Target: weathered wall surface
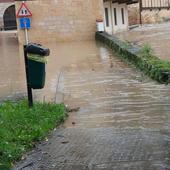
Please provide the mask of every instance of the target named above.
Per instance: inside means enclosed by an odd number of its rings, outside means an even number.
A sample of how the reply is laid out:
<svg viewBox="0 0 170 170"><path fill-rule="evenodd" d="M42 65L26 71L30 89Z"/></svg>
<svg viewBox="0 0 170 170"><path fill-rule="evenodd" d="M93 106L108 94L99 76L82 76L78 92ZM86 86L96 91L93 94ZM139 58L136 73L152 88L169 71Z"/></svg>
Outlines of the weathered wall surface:
<svg viewBox="0 0 170 170"><path fill-rule="evenodd" d="M96 27L96 19L103 17L103 0L36 0L34 1L27 1L26 4L30 9L33 15L32 20L32 28L29 32L29 37L31 42L53 42L66 41L85 40L94 39L95 35ZM21 44L24 40L24 35L23 31L19 30L19 41ZM18 10L22 2L16 2L16 10Z"/></svg>

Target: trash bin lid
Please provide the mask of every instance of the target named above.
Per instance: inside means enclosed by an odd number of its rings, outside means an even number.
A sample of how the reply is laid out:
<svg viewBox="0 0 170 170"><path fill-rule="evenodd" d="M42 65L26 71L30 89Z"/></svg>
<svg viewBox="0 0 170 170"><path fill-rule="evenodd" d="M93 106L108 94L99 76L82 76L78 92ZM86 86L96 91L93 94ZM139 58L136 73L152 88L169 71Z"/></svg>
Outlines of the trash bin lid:
<svg viewBox="0 0 170 170"><path fill-rule="evenodd" d="M37 54L41 57L42 56L49 56L50 52L49 48L46 48L41 45L42 44L33 43L29 43L26 47L27 54L28 53Z"/></svg>

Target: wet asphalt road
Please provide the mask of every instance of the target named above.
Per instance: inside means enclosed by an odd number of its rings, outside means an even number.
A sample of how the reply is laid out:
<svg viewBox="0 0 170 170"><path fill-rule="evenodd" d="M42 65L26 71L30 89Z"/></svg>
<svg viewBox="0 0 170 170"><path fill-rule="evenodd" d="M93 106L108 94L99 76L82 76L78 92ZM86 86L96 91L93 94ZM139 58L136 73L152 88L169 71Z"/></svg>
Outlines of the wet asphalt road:
<svg viewBox="0 0 170 170"><path fill-rule="evenodd" d="M26 155L24 160L18 163L14 169L17 170L94 170L170 170L170 86L161 85L143 76L135 69L125 64L110 51L101 44L95 44L95 42L81 43L65 44L55 45L60 47L60 61L64 61L69 64L64 64L59 68L58 75L53 82L53 88L56 89L56 100L62 99L72 112L70 112L68 120L59 128L54 130L49 136L49 140L41 142L33 151ZM53 61L53 65L57 64L57 59L58 53Z"/></svg>

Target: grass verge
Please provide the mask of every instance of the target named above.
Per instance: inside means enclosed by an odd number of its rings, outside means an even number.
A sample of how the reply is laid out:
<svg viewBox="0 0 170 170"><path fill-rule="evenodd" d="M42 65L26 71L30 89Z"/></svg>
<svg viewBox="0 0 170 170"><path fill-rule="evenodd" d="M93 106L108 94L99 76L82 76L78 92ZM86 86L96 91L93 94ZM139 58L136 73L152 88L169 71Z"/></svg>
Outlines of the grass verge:
<svg viewBox="0 0 170 170"><path fill-rule="evenodd" d="M39 103L35 103L33 108L29 109L26 100L15 102L9 101L5 102L0 105L0 170L7 170L11 169L14 162L20 159L23 154L30 149L35 146L36 142L41 140L46 137L50 130L51 130L56 126L63 122L66 117L66 112L64 104L53 104L49 103L43 104Z"/></svg>
<svg viewBox="0 0 170 170"><path fill-rule="evenodd" d="M96 40L98 40L102 42L108 46L110 48L116 52L126 61L133 64L139 69L147 75L153 79L159 82L159 83L163 83L168 84L170 81L170 61L166 61L162 60L155 56L153 54L151 47L147 44L142 48L132 46L132 45L126 42L124 42L120 40L116 37L109 35L106 33L101 33L97 32L96 35Z"/></svg>

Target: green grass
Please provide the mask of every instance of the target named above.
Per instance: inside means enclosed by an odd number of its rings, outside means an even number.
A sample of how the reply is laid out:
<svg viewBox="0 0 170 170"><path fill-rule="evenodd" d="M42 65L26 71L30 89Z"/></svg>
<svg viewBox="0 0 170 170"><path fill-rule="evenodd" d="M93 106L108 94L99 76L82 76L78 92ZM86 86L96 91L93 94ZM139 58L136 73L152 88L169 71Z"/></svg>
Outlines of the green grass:
<svg viewBox="0 0 170 170"><path fill-rule="evenodd" d="M146 43L142 46L142 47L140 51L139 52L142 58L143 57L149 57L153 56L153 50L150 44Z"/></svg>
<svg viewBox="0 0 170 170"><path fill-rule="evenodd" d="M30 109L28 108L26 100L22 101L14 102L9 101L5 102L0 105L0 170L7 170L11 169L12 165L15 161L19 160L24 153L33 147L34 147L36 142L41 140L46 137L47 134L56 126L63 122L66 117L66 112L64 104L57 105L59 104L53 104L49 103L43 104L39 103L35 103L34 107Z"/></svg>

